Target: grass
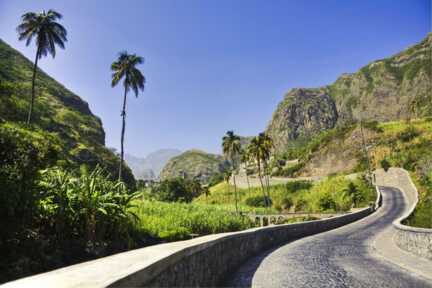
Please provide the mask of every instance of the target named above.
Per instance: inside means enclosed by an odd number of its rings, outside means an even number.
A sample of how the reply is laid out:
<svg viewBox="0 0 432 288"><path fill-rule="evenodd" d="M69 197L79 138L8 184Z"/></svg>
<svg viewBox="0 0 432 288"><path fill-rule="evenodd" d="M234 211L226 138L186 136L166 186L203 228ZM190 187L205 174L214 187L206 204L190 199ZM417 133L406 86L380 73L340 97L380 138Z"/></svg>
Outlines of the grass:
<svg viewBox="0 0 432 288"><path fill-rule="evenodd" d="M320 212L325 211L329 212L340 211L348 211L354 205L353 198L346 191L351 181L357 188L361 199L356 203L355 207L364 207L369 205L375 198L375 190L367 184L361 176L354 180L349 180L343 175L338 175L323 180L315 184L307 181L295 181L277 185L270 186L270 197L272 201L272 206L268 211L268 213L293 212ZM233 205L235 197L233 187L224 182L210 188L210 196L202 195L195 200L195 203L204 203L216 205ZM262 197L262 191L260 187L255 187L250 189L238 189L239 206L241 211L261 214L267 212L265 208L261 207L254 207L246 205L248 199L255 197Z"/></svg>
<svg viewBox="0 0 432 288"><path fill-rule="evenodd" d="M200 235L242 230L256 226L252 220L245 216L240 216L235 213L234 196L233 188L224 181L210 188L209 196L202 195L194 199L193 203L164 202L143 199L135 200L133 211L138 215L137 230L161 241L172 241L188 239ZM249 199L253 197L262 197L262 188L238 189L239 208L242 213L269 214L274 214L291 211L322 212L348 211L353 205L353 198L345 192L350 182L354 183L362 195L361 199L356 206L362 207L367 206L370 201L374 201L375 193L364 181L360 176L354 180L348 180L343 174L323 180L316 184L306 181L297 181L276 185L270 187L270 194L272 201L272 205L269 209L247 205ZM312 220L308 218L301 217L289 220L289 223Z"/></svg>
<svg viewBox="0 0 432 288"><path fill-rule="evenodd" d="M409 171L419 191L419 202L413 214L407 219L406 224L413 226L427 228L432 228L432 131L432 120L427 119L417 119L409 121L396 121L378 124L382 131L380 134L379 139L375 141L374 146L371 150L370 154L374 168L379 168L382 160L385 159L394 167L402 167Z"/></svg>
<svg viewBox="0 0 432 288"><path fill-rule="evenodd" d="M172 241L189 239L194 236L225 232L243 230L255 226L248 217L236 215L230 207L226 206L210 205L198 203L184 203L151 201L145 200L140 200L136 202L137 207L133 211L138 215L140 222L138 229L155 238L165 241Z"/></svg>

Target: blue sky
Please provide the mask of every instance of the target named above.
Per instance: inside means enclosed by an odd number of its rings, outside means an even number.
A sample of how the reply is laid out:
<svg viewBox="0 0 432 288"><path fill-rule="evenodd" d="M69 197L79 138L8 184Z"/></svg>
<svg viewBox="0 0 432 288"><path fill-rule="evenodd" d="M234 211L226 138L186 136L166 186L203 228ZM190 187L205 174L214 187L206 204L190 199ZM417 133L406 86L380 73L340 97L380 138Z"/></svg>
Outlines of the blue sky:
<svg viewBox="0 0 432 288"><path fill-rule="evenodd" d="M355 71L371 61L389 56L423 39L431 29L431 0L187 0L95 1L82 0L66 1L0 0L0 37L29 58L34 59L35 48L18 41L15 29L19 22L20 15L27 11L38 11L52 8L64 14L63 24L69 31L69 40L64 51L59 51L55 59L45 58L39 62L41 68L88 102L93 112L102 118L108 146L118 148L121 125L120 115L122 96L121 87L111 88L109 67L119 51L126 50L143 56L146 62L141 67L147 79L146 90L135 100L131 93L128 107L125 150L130 153L141 157L159 148L202 149L211 152L220 152L220 139L227 130L232 130L241 135L253 135L265 129L275 108L289 89L296 87L315 87L331 83L342 73Z"/></svg>

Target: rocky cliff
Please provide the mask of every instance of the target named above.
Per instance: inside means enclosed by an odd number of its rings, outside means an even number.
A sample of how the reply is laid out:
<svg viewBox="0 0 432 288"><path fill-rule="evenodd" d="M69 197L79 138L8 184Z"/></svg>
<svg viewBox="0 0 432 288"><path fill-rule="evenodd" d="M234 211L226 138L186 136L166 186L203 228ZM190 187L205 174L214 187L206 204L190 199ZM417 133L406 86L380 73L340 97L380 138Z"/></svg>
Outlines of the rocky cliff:
<svg viewBox="0 0 432 288"><path fill-rule="evenodd" d="M341 75L333 84L324 87L309 89L303 88L290 90L278 106L267 129L267 133L273 138L277 152L283 152L289 144L298 139L307 138L327 129L364 119L369 120L386 121L432 116L432 32L421 42L391 57L373 62L354 73Z"/></svg>

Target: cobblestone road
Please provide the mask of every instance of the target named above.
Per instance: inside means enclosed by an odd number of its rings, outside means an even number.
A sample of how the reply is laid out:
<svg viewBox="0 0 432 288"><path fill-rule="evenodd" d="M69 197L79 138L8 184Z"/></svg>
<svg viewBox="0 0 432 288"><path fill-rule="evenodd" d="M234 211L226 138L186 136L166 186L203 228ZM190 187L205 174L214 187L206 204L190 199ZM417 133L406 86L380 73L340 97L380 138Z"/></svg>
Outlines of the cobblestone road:
<svg viewBox="0 0 432 288"><path fill-rule="evenodd" d="M280 247L264 253L253 258L246 263L227 281L226 286L239 287L306 287L310 288L337 287L385 287L394 288L401 287L405 288L432 287L432 283L418 277L398 266L379 258L371 244L375 236L391 225L392 221L402 214L406 205L400 191L392 188L381 188L383 196L383 206L375 213L359 221L337 229L291 242Z"/></svg>

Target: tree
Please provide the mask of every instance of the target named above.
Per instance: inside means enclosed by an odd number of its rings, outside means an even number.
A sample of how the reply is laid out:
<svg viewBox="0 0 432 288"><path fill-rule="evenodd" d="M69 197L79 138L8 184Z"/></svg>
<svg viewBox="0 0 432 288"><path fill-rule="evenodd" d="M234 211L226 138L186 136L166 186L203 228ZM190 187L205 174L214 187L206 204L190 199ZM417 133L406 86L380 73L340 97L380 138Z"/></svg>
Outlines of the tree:
<svg viewBox="0 0 432 288"><path fill-rule="evenodd" d="M355 208L356 207L357 207L361 200L363 200L363 196L362 193L361 193L353 182L350 182L348 186L344 190L345 194L349 196L352 200Z"/></svg>
<svg viewBox="0 0 432 288"><path fill-rule="evenodd" d="M267 191L268 196L270 199L270 174L268 162L270 159L271 151L273 147L273 142L271 138L265 133L260 133L258 137L260 138L260 142L262 143L262 147L263 153L261 154L262 156L262 161L263 165L264 175L266 181Z"/></svg>
<svg viewBox="0 0 432 288"><path fill-rule="evenodd" d="M62 25L57 22L57 20L62 19L62 14L50 9L48 12L43 11L40 13L28 12L22 15L22 23L16 28L19 35L19 40L26 40L26 47L30 44L33 38L36 38L36 45L37 47L35 60L33 68L31 95L31 101L28 114L27 124L30 124L32 116L35 97L35 84L38 60L43 56L47 56L49 53L54 59L56 54L56 45L63 49L65 48L64 43L67 42L67 31Z"/></svg>
<svg viewBox="0 0 432 288"><path fill-rule="evenodd" d="M263 193L264 199L270 199L270 195L266 195L265 188L263 181L262 168L266 168L266 164L270 156L272 142L270 137L264 133L260 133L260 134L252 139L248 147L248 152L256 162L258 171L258 174ZM269 188L268 185L268 179L267 182L267 188ZM265 203L268 204L270 203Z"/></svg>
<svg viewBox="0 0 432 288"><path fill-rule="evenodd" d="M226 157L231 163L233 173L232 174L233 182L234 186L235 202L236 211L238 214L238 199L236 183L235 175L236 173L236 166L239 154L240 154L241 147L240 138L237 134L236 136L233 131L227 131L226 135L222 137L222 147L223 153Z"/></svg>
<svg viewBox="0 0 432 288"><path fill-rule="evenodd" d="M118 59L112 63L111 68L113 72L112 77L112 87L114 87L124 78L123 82L124 90L123 106L121 114L122 120L121 142L121 146L119 170L119 181L122 177L122 170L124 159L124 142L126 119L126 104L127 94L131 88L137 98L139 91L143 91L145 83L145 78L139 69L136 68L136 66L143 63L143 58L134 54L129 54L125 51L124 51L119 54Z"/></svg>

